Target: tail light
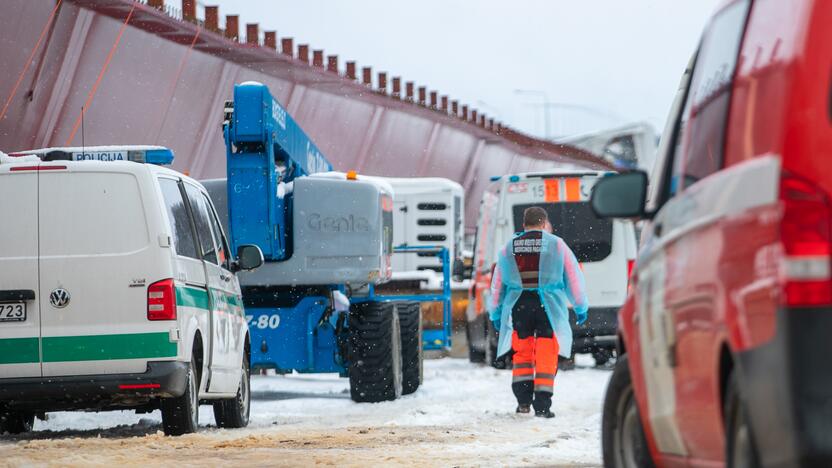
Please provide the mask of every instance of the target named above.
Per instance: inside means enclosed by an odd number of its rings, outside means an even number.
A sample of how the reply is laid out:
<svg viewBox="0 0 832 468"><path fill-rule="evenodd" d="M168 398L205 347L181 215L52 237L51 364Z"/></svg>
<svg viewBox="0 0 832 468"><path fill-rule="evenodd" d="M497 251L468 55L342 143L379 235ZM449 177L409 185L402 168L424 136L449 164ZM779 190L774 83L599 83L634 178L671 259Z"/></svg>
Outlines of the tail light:
<svg viewBox="0 0 832 468"><path fill-rule="evenodd" d="M153 283L148 287L147 298L147 318L152 321L163 320L175 320L177 316L176 313L176 297L174 279L166 279Z"/></svg>
<svg viewBox="0 0 832 468"><path fill-rule="evenodd" d="M829 198L825 192L811 182L785 174L781 181L780 194L783 210L781 225L781 235L784 258L781 272L785 305L798 307L826 305L832 304L832 225L832 205Z"/></svg>
<svg viewBox="0 0 832 468"><path fill-rule="evenodd" d="M635 265L635 259L627 259L627 293L629 297L633 284L632 280L632 276Z"/></svg>

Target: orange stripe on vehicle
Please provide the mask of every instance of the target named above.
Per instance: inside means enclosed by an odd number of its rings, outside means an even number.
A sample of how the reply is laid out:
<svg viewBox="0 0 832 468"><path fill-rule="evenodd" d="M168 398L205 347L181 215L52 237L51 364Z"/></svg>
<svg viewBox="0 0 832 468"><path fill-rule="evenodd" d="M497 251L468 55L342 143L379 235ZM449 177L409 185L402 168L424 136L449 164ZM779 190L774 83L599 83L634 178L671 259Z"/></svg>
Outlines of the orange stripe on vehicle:
<svg viewBox="0 0 832 468"><path fill-rule="evenodd" d="M566 202L576 202L581 200L580 183L580 179L576 178L565 179Z"/></svg>
<svg viewBox="0 0 832 468"><path fill-rule="evenodd" d="M545 202L556 202L560 201L560 179L547 179L544 181L545 195Z"/></svg>

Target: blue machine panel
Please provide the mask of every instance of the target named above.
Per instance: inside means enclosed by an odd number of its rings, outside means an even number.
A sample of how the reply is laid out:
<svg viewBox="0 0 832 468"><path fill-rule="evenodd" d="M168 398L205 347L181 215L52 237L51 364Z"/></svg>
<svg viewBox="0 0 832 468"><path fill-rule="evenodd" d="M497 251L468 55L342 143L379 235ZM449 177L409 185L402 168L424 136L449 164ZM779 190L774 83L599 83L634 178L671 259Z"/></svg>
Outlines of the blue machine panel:
<svg viewBox="0 0 832 468"><path fill-rule="evenodd" d="M344 373L344 367L337 362L337 341L335 333L335 316L319 326L319 322L324 313L329 302L327 297L320 296L304 297L294 308L247 308L246 312L249 317L249 327L251 335L251 368L272 368L282 371L294 370L298 372L331 372Z"/></svg>
<svg viewBox="0 0 832 468"><path fill-rule="evenodd" d="M254 244L260 247L267 261L279 261L289 257L288 242L290 226L288 211L290 195L286 195L282 184L300 176L331 170L331 165L301 128L279 103L274 99L265 85L253 81L234 86L234 111L224 130L227 152L228 201L230 241L234 250L241 244Z"/></svg>

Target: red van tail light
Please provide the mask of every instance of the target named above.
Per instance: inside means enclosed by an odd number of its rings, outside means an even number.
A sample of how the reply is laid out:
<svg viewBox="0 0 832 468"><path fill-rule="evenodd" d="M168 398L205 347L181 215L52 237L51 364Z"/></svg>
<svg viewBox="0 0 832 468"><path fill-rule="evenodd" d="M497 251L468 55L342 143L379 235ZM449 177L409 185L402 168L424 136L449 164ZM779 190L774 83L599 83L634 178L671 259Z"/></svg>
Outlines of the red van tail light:
<svg viewBox="0 0 832 468"><path fill-rule="evenodd" d="M832 304L832 205L826 193L810 182L803 179L785 175L781 181L780 196L783 208L783 216L781 222L781 235L784 257L781 274L783 280L786 306L815 306Z"/></svg>
<svg viewBox="0 0 832 468"><path fill-rule="evenodd" d="M632 278L633 272L635 265L635 259L627 259L627 290L628 296L632 292L631 290L633 283Z"/></svg>
<svg viewBox="0 0 832 468"><path fill-rule="evenodd" d="M176 297L174 279L166 279L153 283L148 287L147 298L147 318L152 321L163 320L174 320L177 318L176 311Z"/></svg>

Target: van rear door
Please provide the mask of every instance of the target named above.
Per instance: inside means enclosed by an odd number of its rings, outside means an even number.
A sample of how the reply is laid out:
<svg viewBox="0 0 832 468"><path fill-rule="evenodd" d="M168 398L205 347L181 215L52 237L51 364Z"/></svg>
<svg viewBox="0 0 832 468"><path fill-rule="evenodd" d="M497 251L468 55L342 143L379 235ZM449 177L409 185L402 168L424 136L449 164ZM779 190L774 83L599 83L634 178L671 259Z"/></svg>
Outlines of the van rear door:
<svg viewBox="0 0 832 468"><path fill-rule="evenodd" d="M29 377L41 377L40 350L40 311L37 292L38 286L38 218L37 214L38 192L38 170L10 170L21 166L0 165L0 378Z"/></svg>
<svg viewBox="0 0 832 468"><path fill-rule="evenodd" d="M142 185L144 166L125 162L67 163L68 170L41 172L39 189L40 259L40 292L38 297L41 309L43 376L82 375L145 372L147 359L162 360L176 356L178 346L170 341L170 322L147 320L147 284L159 278L171 278L171 263L162 261L163 255L155 237L151 240L148 223L157 199L147 183Z"/></svg>

